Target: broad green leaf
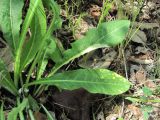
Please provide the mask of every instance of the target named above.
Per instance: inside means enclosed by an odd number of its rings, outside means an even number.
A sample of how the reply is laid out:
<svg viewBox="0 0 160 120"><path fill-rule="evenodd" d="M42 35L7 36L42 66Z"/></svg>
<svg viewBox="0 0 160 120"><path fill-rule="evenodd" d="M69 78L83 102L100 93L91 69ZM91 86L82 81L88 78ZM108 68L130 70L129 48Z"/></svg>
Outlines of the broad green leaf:
<svg viewBox="0 0 160 120"><path fill-rule="evenodd" d="M3 102L0 107L0 120L5 120L5 118L3 108Z"/></svg>
<svg viewBox="0 0 160 120"><path fill-rule="evenodd" d="M56 38L50 37L50 41L48 42L50 42L48 46L47 45L46 53L46 57L45 55L46 59L50 59L49 58L53 60L53 61L57 63L57 62L62 61L63 57L63 55L61 54L63 54L59 48L58 43L55 42L58 40L54 39Z"/></svg>
<svg viewBox="0 0 160 120"><path fill-rule="evenodd" d="M100 24L97 28L90 29L87 33L86 36L79 40L77 40L73 43L71 44L72 48L65 51L63 55L63 61L58 62L52 70L52 71L50 74L50 76L54 74L57 70L65 64L66 64L70 61L84 54L96 49L106 47L114 46L122 42L124 39L128 30L130 25L130 21L126 20L114 20L116 21L112 21Z"/></svg>
<svg viewBox="0 0 160 120"><path fill-rule="evenodd" d="M6 66L5 68L5 64L0 58L0 86L4 87L4 88L14 95L17 95L18 93L18 92L14 84L14 83L11 78L9 72L8 73Z"/></svg>
<svg viewBox="0 0 160 120"><path fill-rule="evenodd" d="M28 31L28 29L29 27L35 12L37 7L38 7L38 6L40 2L40 0L30 0L30 3L29 8L27 12L27 14L24 20L24 22L22 26L22 30L21 32L19 41L18 46L16 52L15 60L14 71L14 82L17 88L18 85L18 83L20 72L20 60L22 52L23 46L25 42L26 35Z"/></svg>
<svg viewBox="0 0 160 120"><path fill-rule="evenodd" d="M99 93L111 95L115 95L120 94L125 92L129 89L130 85L130 84L127 79L111 71L104 69L80 69L78 70L70 71L62 73L55 74L54 76L47 78L42 79L28 84L26 86L34 85L37 84L41 84L54 85L60 88L65 89L72 90L80 88L83 88L87 90L92 93Z"/></svg>
<svg viewBox="0 0 160 120"><path fill-rule="evenodd" d="M8 116L8 120L18 120L18 117L17 119L19 112L22 112L28 104L28 99L24 99L21 104L17 105L19 106L14 108L10 111L12 112L9 112Z"/></svg>
<svg viewBox="0 0 160 120"><path fill-rule="evenodd" d="M22 10L24 2L23 0L0 0L0 28L2 31L5 38L7 42L11 48L13 52L14 53L17 47L17 44L19 40L20 34L19 36L20 32L20 26L22 22Z"/></svg>
<svg viewBox="0 0 160 120"><path fill-rule="evenodd" d="M40 48L41 44L43 44L42 40L44 40L43 38L46 32L47 26L46 17L43 5L41 1L40 2L36 10L30 26L31 34L31 38L26 42L24 47L22 56L21 57L21 70L32 61L35 56Z"/></svg>

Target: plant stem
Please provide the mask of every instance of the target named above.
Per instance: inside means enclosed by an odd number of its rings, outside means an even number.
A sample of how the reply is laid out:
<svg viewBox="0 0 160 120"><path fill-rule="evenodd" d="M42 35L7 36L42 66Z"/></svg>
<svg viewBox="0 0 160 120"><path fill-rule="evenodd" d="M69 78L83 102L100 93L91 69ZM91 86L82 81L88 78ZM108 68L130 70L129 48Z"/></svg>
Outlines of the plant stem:
<svg viewBox="0 0 160 120"><path fill-rule="evenodd" d="M24 117L23 112L21 110L19 113L20 120L25 120ZM20 102L20 98L17 98L17 103L19 107Z"/></svg>

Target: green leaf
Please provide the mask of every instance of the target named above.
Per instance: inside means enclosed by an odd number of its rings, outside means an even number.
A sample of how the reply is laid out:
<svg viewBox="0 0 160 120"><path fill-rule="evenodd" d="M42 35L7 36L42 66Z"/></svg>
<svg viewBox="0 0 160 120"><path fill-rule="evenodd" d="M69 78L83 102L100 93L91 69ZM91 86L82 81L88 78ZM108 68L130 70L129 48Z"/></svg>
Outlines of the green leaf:
<svg viewBox="0 0 160 120"><path fill-rule="evenodd" d="M49 8L50 9L51 9L54 15L51 21L51 24L50 24L48 29L43 39L45 40L42 40L46 42L43 42L41 48L40 47L41 51L40 50L41 54L39 54L43 57L39 57L38 62L38 66L39 68L38 73L38 77L36 78L40 78L40 77L43 73L47 63L48 59L50 58L54 61L56 61L57 59L57 61L61 59L61 54L57 43L56 42L55 38L53 37L52 36L53 31L60 28L62 23L62 21L60 17L60 9L57 3L53 0L46 0L42 2Z"/></svg>
<svg viewBox="0 0 160 120"><path fill-rule="evenodd" d="M7 69L4 62L0 59L0 86L4 87L4 88L14 95L18 95L18 91L15 86L13 82Z"/></svg>
<svg viewBox="0 0 160 120"><path fill-rule="evenodd" d="M46 17L43 5L41 1L40 1L38 6L36 10L30 26L31 34L31 38L26 42L24 47L22 56L21 57L21 70L32 61L40 48L41 44L43 44L42 40L44 40L43 38L46 33L47 26Z"/></svg>
<svg viewBox="0 0 160 120"><path fill-rule="evenodd" d="M23 47L25 40L27 32L33 17L36 10L40 2L40 0L30 0L30 3L29 8L27 12L27 14L25 18L24 22L22 26L22 30L20 36L19 43L18 41L18 46L16 52L15 62L14 69L14 82L17 88L18 84L19 76L21 71L20 70L20 60L22 52Z"/></svg>
<svg viewBox="0 0 160 120"><path fill-rule="evenodd" d="M17 120L17 117L20 111L21 112L24 110L28 103L28 99L24 99L22 103L17 106L19 107L16 107L11 110L11 112L9 112L8 116L8 120Z"/></svg>
<svg viewBox="0 0 160 120"><path fill-rule="evenodd" d="M38 61L38 68L37 73L36 80L39 79L40 79L44 72L48 62L48 59L44 58L46 57L46 51L43 51L43 52L40 58L42 59Z"/></svg>
<svg viewBox="0 0 160 120"><path fill-rule="evenodd" d="M141 101L139 98L129 97L124 98L134 103L138 102L142 102Z"/></svg>
<svg viewBox="0 0 160 120"><path fill-rule="evenodd" d="M43 0L43 3L49 8L47 9L51 9L54 15L53 20L52 18L51 23L48 30L48 33L51 35L52 32L57 29L61 28L62 22L61 18L60 17L60 8L58 4L53 0Z"/></svg>
<svg viewBox="0 0 160 120"><path fill-rule="evenodd" d="M63 61L58 62L52 70L52 71L50 74L50 76L54 74L59 68L66 64L70 61L84 54L96 49L106 47L114 46L122 42L123 41L128 30L130 25L130 21L126 20L114 20L116 21L112 21L100 24L97 28L90 29L87 33L86 36L79 40L77 40L73 43L71 44L72 48L68 50L65 51L63 55Z"/></svg>
<svg viewBox="0 0 160 120"><path fill-rule="evenodd" d="M55 42L57 41L54 37L50 37L50 42L48 46L47 45L46 54L46 59L50 59L49 58L53 60L53 61L57 63L57 62L62 61L63 57L62 53L58 46L58 43Z"/></svg>
<svg viewBox="0 0 160 120"><path fill-rule="evenodd" d="M149 88L145 86L145 87L142 88L143 92L145 96L151 96L153 93L150 88Z"/></svg>
<svg viewBox="0 0 160 120"><path fill-rule="evenodd" d="M148 119L150 115L149 114L153 111L153 107L148 105L143 105L141 109L142 109L143 115L144 120L148 120Z"/></svg>
<svg viewBox="0 0 160 120"><path fill-rule="evenodd" d="M5 120L5 118L3 108L3 104L2 102L0 109L0 120Z"/></svg>
<svg viewBox="0 0 160 120"><path fill-rule="evenodd" d="M19 40L20 34L19 36L20 32L20 26L22 22L22 10L24 3L24 1L22 0L0 0L0 29L2 30L4 37L14 53L17 47L17 44Z"/></svg>
<svg viewBox="0 0 160 120"><path fill-rule="evenodd" d="M92 93L100 93L104 94L115 95L120 94L125 92L129 89L130 85L130 83L126 79L119 75L111 71L104 69L80 69L78 70L70 71L62 73L55 74L53 77L45 78L25 85L28 86L38 84L56 85L58 87L64 89L72 90L80 88L83 88L87 90Z"/></svg>
<svg viewBox="0 0 160 120"><path fill-rule="evenodd" d="M29 104L30 106L33 111L39 111L40 109L40 107L39 107L37 102L30 94L28 98Z"/></svg>

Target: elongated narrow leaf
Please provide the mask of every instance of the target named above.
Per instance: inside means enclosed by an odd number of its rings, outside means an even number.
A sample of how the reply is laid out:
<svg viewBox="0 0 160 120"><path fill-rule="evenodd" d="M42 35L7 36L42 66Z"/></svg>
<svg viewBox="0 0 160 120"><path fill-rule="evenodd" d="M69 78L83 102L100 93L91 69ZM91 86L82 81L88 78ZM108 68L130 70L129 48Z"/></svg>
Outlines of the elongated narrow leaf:
<svg viewBox="0 0 160 120"><path fill-rule="evenodd" d="M44 0L43 2L48 9L51 9L54 15L52 19L48 29L43 39L44 39L42 44L41 49L44 51L39 51L43 53L40 55L44 57L40 57L40 59L38 61L38 65L39 69L37 75L38 75L37 78L41 78L40 77L43 73L45 69L48 59L50 58L54 61L60 61L62 59L60 50L59 49L58 44L56 42L55 38L53 37L52 36L53 31L60 28L62 23L62 21L60 17L60 9L57 3L53 0ZM41 59L42 58L44 59Z"/></svg>
<svg viewBox="0 0 160 120"><path fill-rule="evenodd" d="M46 108L42 105L41 105L47 115L48 120L56 120L54 115L53 117Z"/></svg>
<svg viewBox="0 0 160 120"><path fill-rule="evenodd" d="M17 106L19 107L13 108L11 112L9 112L8 116L8 120L18 120L17 115L18 117L19 112L22 112L24 110L28 103L28 99L24 99L22 103Z"/></svg>
<svg viewBox="0 0 160 120"><path fill-rule="evenodd" d="M37 102L39 101L37 101L30 95L29 94L28 99L30 108L34 111L39 111L40 109L40 107L39 107Z"/></svg>
<svg viewBox="0 0 160 120"><path fill-rule="evenodd" d="M38 67L36 79L40 79L44 72L48 62L48 59L44 58L46 57L45 54L46 56L46 51L43 51L43 52L40 58L42 59L38 61Z"/></svg>
<svg viewBox="0 0 160 120"><path fill-rule="evenodd" d="M62 22L61 18L60 17L60 9L59 5L54 1L56 0L43 0L43 2L49 10L50 9L51 9L54 15L53 20L52 18L51 23L49 27L48 32L50 34L55 30L61 28Z"/></svg>
<svg viewBox="0 0 160 120"><path fill-rule="evenodd" d="M78 70L70 71L62 73L55 74L53 77L46 78L27 84L29 85L40 84L55 85L60 88L65 89L72 90L80 88L83 88L87 90L92 93L101 93L105 94L114 95L120 94L127 91L129 89L130 85L130 83L126 79L119 75L111 71L104 69L80 69Z"/></svg>
<svg viewBox="0 0 160 120"><path fill-rule="evenodd" d="M3 108L3 102L0 107L0 120L5 120L5 118Z"/></svg>
<svg viewBox="0 0 160 120"><path fill-rule="evenodd" d="M40 0L38 7L37 7L33 18L30 26L31 32L31 38L26 42L24 47L22 56L21 57L21 70L32 61L35 56L40 48L41 44L43 44L42 40L44 40L43 38L46 33L47 26L46 17L43 5L41 1Z"/></svg>
<svg viewBox="0 0 160 120"><path fill-rule="evenodd" d="M19 41L18 46L16 52L15 60L14 71L14 82L17 88L18 84L19 77L20 71L20 60L22 53L23 46L25 42L26 35L31 22L37 7L38 7L38 6L40 2L40 0L30 0L30 3L29 8L27 12L27 14L25 18L24 22L22 26L22 32L21 32Z"/></svg>
<svg viewBox="0 0 160 120"><path fill-rule="evenodd" d="M63 61L58 62L53 69L50 75L51 75L58 69L65 64L66 64L70 61L84 54L96 49L106 47L114 46L122 42L124 39L128 30L130 25L130 21L126 20L115 20L117 21L112 21L100 24L98 27L99 28L94 28L88 31L86 35L86 36L79 40L78 40L71 44L72 48L64 52L63 57L64 55Z"/></svg>
<svg viewBox="0 0 160 120"><path fill-rule="evenodd" d="M17 95L18 93L18 92L14 84L14 83L11 78L9 72L8 73L6 66L5 68L5 64L0 58L0 86L2 86L3 87L14 95Z"/></svg>
<svg viewBox="0 0 160 120"><path fill-rule="evenodd" d="M31 120L35 120L32 110L29 110L29 115Z"/></svg>
<svg viewBox="0 0 160 120"><path fill-rule="evenodd" d="M20 26L22 22L22 10L24 2L23 0L0 0L0 28L2 31L5 38L7 42L11 48L15 52L19 38L20 30Z"/></svg>

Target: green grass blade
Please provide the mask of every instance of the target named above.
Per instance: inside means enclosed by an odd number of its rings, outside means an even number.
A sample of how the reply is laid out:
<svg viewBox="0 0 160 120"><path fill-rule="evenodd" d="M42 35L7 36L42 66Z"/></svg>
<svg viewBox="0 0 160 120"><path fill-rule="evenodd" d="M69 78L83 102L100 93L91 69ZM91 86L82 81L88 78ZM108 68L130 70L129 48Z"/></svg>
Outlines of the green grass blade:
<svg viewBox="0 0 160 120"><path fill-rule="evenodd" d="M29 94L28 98L30 109L32 109L34 111L39 111L40 109L39 104L38 106L38 101L37 101L30 95Z"/></svg>
<svg viewBox="0 0 160 120"><path fill-rule="evenodd" d="M35 120L32 110L29 110L29 112L30 120Z"/></svg>
<svg viewBox="0 0 160 120"><path fill-rule="evenodd" d="M106 47L114 46L120 43L124 40L127 33L130 25L130 21L126 20L114 20L116 21L112 21L100 24L97 28L90 29L87 33L86 36L79 40L77 40L73 43L71 44L72 48L67 50L63 53L63 60L57 63L56 64L49 76L53 75L59 68L66 64L70 61L84 54L96 49Z"/></svg>
<svg viewBox="0 0 160 120"><path fill-rule="evenodd" d="M20 120L24 120L25 119L24 116L23 111L19 111L19 116ZM19 107L20 103L20 98L17 98L17 104Z"/></svg>
<svg viewBox="0 0 160 120"><path fill-rule="evenodd" d="M24 99L23 102L18 105L18 107L16 107L11 110L11 112L9 112L8 116L8 120L17 120L18 118L17 119L19 112L22 112L28 104L28 99Z"/></svg>
<svg viewBox="0 0 160 120"><path fill-rule="evenodd" d="M49 36L50 35L51 35L52 32L57 29L61 28L62 22L61 18L60 17L60 8L58 4L53 0L45 0L43 1L46 6L51 9L54 14L54 16L52 20L51 19L51 23L47 32Z"/></svg>
<svg viewBox="0 0 160 120"><path fill-rule="evenodd" d="M0 58L0 86L1 86L7 90L14 95L18 95L18 91L15 86L14 82L13 82L7 69L5 66L5 64Z"/></svg>
<svg viewBox="0 0 160 120"><path fill-rule="evenodd" d="M48 119L49 120L54 120L56 119L52 117L52 116L46 108L41 104L42 107L47 115Z"/></svg>
<svg viewBox="0 0 160 120"><path fill-rule="evenodd" d="M19 43L16 51L15 63L14 70L14 82L17 88L18 84L18 80L20 72L20 59L22 51L23 45L25 41L26 34L28 30L28 28L31 22L37 7L38 7L40 0L30 0L30 5L26 16L22 27L22 31L20 37Z"/></svg>
<svg viewBox="0 0 160 120"><path fill-rule="evenodd" d="M44 51L44 53L42 55L41 60L39 60L38 65L38 69L37 73L36 80L40 79L43 74L48 63L48 59L44 58L46 57L46 51Z"/></svg>
<svg viewBox="0 0 160 120"><path fill-rule="evenodd" d="M22 10L24 3L24 1L22 0L0 0L0 29L2 30L3 34L4 37L12 50L13 53L15 53L19 40L20 34L19 36L20 32L20 26L22 22Z"/></svg>
<svg viewBox="0 0 160 120"><path fill-rule="evenodd" d="M34 85L39 84L44 85L42 84L50 85L54 85L58 87L59 88L65 89L72 90L80 88L83 88L87 90L92 93L99 93L111 95L115 95L120 94L125 92L129 89L130 85L130 81L129 83L128 80L121 76L111 71L104 69L80 69L78 70L70 71L62 73L55 74L53 77L46 78L27 84L26 86Z"/></svg>
<svg viewBox="0 0 160 120"><path fill-rule="evenodd" d="M0 108L0 120L5 120L5 118L3 108L3 101Z"/></svg>

